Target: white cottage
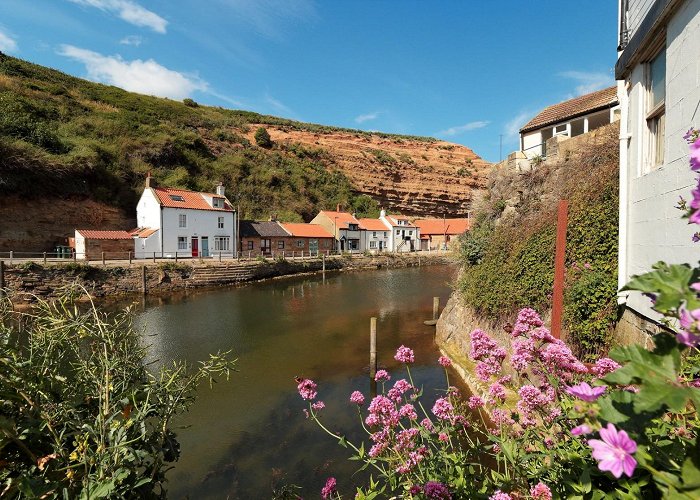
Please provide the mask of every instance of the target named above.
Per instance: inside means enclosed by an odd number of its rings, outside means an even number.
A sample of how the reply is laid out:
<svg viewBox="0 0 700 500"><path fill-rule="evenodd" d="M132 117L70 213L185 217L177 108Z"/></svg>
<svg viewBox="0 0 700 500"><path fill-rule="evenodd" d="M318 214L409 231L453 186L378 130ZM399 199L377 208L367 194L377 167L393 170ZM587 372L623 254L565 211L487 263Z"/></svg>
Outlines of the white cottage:
<svg viewBox="0 0 700 500"><path fill-rule="evenodd" d="M632 275L647 272L656 261L663 260L669 263L697 263L700 258L700 245L692 243L691 238L697 227L688 225L675 206L681 196L687 199L694 183L694 177L688 166L688 147L682 136L690 127L700 127L700 0L619 0L619 35L618 60L615 69L622 114L620 132L620 199L619 284L624 285ZM620 298L625 307L622 324L648 325L647 319L659 319L649 306L649 300L636 293L623 293Z"/></svg>
<svg viewBox="0 0 700 500"><path fill-rule="evenodd" d="M225 196L223 184L216 187L216 193L208 193L153 186L150 176L146 179L146 186L137 206L137 222L139 229L135 237L135 257L140 258L148 258L153 256L169 258L180 257L207 257L220 254L236 255L237 250L236 213L232 205Z"/></svg>
<svg viewBox="0 0 700 500"><path fill-rule="evenodd" d="M395 252L412 252L420 249L420 236L418 227L410 223L408 217L397 215L387 215L385 210L381 210L379 219L383 222L386 227L390 229L389 242L389 250Z"/></svg>

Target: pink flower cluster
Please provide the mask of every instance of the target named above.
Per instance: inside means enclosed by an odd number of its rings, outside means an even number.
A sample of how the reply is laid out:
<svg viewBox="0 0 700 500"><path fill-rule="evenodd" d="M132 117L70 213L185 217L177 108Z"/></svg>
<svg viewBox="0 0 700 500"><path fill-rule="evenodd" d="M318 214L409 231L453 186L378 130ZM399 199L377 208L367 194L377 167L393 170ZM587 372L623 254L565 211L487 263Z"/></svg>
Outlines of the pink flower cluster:
<svg viewBox="0 0 700 500"><path fill-rule="evenodd" d="M350 401L355 404L359 405L363 405L365 401L365 398L363 394L359 391L353 391L353 392L350 397Z"/></svg>
<svg viewBox="0 0 700 500"><path fill-rule="evenodd" d="M689 311L682 306L679 313L679 323L681 330L676 336L678 342L690 347L697 347L700 343L700 308Z"/></svg>
<svg viewBox="0 0 700 500"><path fill-rule="evenodd" d="M540 481L539 483L531 488L530 493L531 497L535 500L552 500L552 493L549 487Z"/></svg>
<svg viewBox="0 0 700 500"><path fill-rule="evenodd" d="M478 378L484 381L488 381L491 377L500 374L502 363L506 356L506 350L500 346L481 329L476 329L470 333L471 344L470 357L477 362L475 369L476 374Z"/></svg>
<svg viewBox="0 0 700 500"><path fill-rule="evenodd" d="M538 313L534 310L530 308L523 308L519 313L515 324L511 333L514 338L525 334L534 327L539 327L543 325L543 323Z"/></svg>
<svg viewBox="0 0 700 500"><path fill-rule="evenodd" d="M609 358L600 358L590 370L596 377L601 378L610 373L611 373L621 367L619 364L613 360Z"/></svg>
<svg viewBox="0 0 700 500"><path fill-rule="evenodd" d="M683 136L689 145L690 152L690 168L695 172L700 172L700 130L691 129ZM696 224L700 224L700 175L697 180L697 187L691 191L692 198L688 206L689 210L688 216L689 218L689 223ZM700 231L693 236L693 241L697 242L700 241Z"/></svg>
<svg viewBox="0 0 700 500"><path fill-rule="evenodd" d="M298 389L300 396L305 400L312 400L316 398L317 394L317 384L309 379L302 379L298 381Z"/></svg>
<svg viewBox="0 0 700 500"><path fill-rule="evenodd" d="M415 359L413 350L403 345L398 348L394 358L398 361L406 364L413 363Z"/></svg>
<svg viewBox="0 0 700 500"><path fill-rule="evenodd" d="M326 500L331 498L333 494L338 490L336 490L337 482L334 477L329 477L326 482L325 486L321 489L321 495L322 499Z"/></svg>

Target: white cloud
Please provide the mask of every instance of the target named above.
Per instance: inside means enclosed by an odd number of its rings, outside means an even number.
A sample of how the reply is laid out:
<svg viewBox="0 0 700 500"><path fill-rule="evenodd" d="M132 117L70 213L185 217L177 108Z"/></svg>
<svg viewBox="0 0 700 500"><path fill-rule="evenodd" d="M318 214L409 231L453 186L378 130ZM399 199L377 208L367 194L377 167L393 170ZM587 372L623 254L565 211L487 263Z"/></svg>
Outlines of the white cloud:
<svg viewBox="0 0 700 500"><path fill-rule="evenodd" d="M441 136L453 136L461 134L470 131L486 127L491 123L488 121L474 121L463 125L451 127L445 130L440 131L435 134Z"/></svg>
<svg viewBox="0 0 700 500"><path fill-rule="evenodd" d="M85 6L95 7L105 12L115 14L123 20L133 25L140 27L147 27L158 33L164 34L168 23L164 18L140 5L132 0L68 0L74 3Z"/></svg>
<svg viewBox="0 0 700 500"><path fill-rule="evenodd" d="M235 12L232 21L237 21L249 25L260 34L272 38L279 38L281 33L288 24L296 24L300 22L314 21L318 16L313 0L219 0Z"/></svg>
<svg viewBox="0 0 700 500"><path fill-rule="evenodd" d="M522 127L534 116L534 113L527 111L523 111L515 116L505 124L504 129L504 134L507 139L511 140L519 136L519 132Z"/></svg>
<svg viewBox="0 0 700 500"><path fill-rule="evenodd" d="M560 72L558 76L572 80L577 83L574 93L571 97L575 97L596 91L614 85L614 80L611 74L600 72L568 71Z"/></svg>
<svg viewBox="0 0 700 500"><path fill-rule="evenodd" d="M140 46L143 40L142 37L135 35L130 35L123 38L118 42L123 45L136 46L136 47Z"/></svg>
<svg viewBox="0 0 700 500"><path fill-rule="evenodd" d="M359 124L377 119L380 114L380 112L373 112L371 113L363 114L356 117L355 117L354 121Z"/></svg>
<svg viewBox="0 0 700 500"><path fill-rule="evenodd" d="M0 51L5 52L11 53L17 51L18 47L16 42L11 36L7 34L0 30Z"/></svg>
<svg viewBox="0 0 700 500"><path fill-rule="evenodd" d="M171 70L150 59L145 61L138 59L126 62L121 56L107 56L88 50L69 45L62 45L58 53L64 56L78 61L84 64L87 70L89 79L99 82L117 86L129 91L169 98L180 100L191 95L195 91L208 92L210 86L203 80L198 77Z"/></svg>
<svg viewBox="0 0 700 500"><path fill-rule="evenodd" d="M265 95L265 100L276 112L284 114L287 117L295 117L295 114L293 110L280 101L268 94Z"/></svg>

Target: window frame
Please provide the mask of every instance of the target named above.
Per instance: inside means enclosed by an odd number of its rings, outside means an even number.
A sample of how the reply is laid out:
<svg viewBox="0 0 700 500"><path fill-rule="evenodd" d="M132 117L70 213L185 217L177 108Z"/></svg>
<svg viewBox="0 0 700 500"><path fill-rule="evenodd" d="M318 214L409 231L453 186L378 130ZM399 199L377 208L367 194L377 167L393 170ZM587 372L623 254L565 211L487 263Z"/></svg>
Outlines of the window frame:
<svg viewBox="0 0 700 500"><path fill-rule="evenodd" d="M663 40L655 48L645 64L645 73L644 120L645 132L644 136L646 140L645 151L646 157L644 163L646 173L656 170L664 165L665 157L665 127L666 115L665 111L667 72L667 48ZM652 70L655 64L663 55L663 96L655 105L653 101L655 97L653 91L655 79Z"/></svg>
<svg viewBox="0 0 700 500"><path fill-rule="evenodd" d="M225 218L223 216L219 216L217 222L218 229L224 229L225 222Z"/></svg>
<svg viewBox="0 0 700 500"><path fill-rule="evenodd" d="M183 250L188 250L188 237L186 236L178 236L177 239L177 249L178 251Z"/></svg>
<svg viewBox="0 0 700 500"><path fill-rule="evenodd" d="M284 250L285 248L285 241L283 240L278 240L277 243L277 249L280 250Z"/></svg>
<svg viewBox="0 0 700 500"><path fill-rule="evenodd" d="M181 228L187 228L187 214L181 214L183 213L179 214L178 215L178 227Z"/></svg>

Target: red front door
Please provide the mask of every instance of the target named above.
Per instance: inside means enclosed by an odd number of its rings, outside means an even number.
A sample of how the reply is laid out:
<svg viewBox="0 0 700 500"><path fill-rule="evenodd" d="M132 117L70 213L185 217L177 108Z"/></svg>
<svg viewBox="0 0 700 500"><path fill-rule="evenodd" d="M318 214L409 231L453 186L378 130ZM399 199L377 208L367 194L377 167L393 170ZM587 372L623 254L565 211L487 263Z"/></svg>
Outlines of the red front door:
<svg viewBox="0 0 700 500"><path fill-rule="evenodd" d="M192 257L198 257L199 255L198 242L199 241L197 237L192 237L191 241Z"/></svg>

